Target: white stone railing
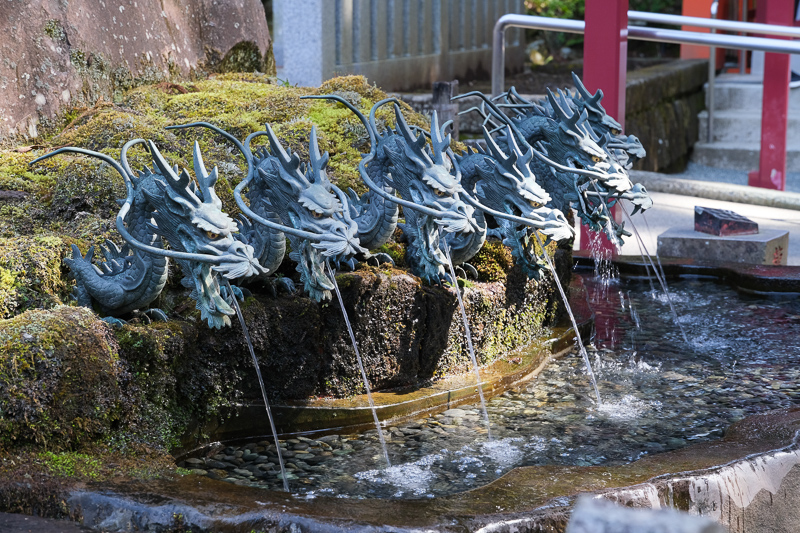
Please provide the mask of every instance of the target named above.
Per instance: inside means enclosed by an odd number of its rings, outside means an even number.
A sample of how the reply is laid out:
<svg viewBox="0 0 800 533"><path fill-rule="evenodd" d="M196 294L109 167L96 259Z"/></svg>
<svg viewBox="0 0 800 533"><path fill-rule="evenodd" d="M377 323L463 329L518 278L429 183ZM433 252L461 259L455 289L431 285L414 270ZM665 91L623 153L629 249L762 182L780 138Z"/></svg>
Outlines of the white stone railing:
<svg viewBox="0 0 800 533"><path fill-rule="evenodd" d="M387 90L404 90L429 86L433 81L456 79L470 74L490 72L492 32L495 21L504 14L524 12L523 0L274 0L275 41L274 48L279 77L293 84L315 86L332 77L345 74L360 74ZM506 65L510 70L521 68L524 54L523 30L511 30L507 34Z"/></svg>

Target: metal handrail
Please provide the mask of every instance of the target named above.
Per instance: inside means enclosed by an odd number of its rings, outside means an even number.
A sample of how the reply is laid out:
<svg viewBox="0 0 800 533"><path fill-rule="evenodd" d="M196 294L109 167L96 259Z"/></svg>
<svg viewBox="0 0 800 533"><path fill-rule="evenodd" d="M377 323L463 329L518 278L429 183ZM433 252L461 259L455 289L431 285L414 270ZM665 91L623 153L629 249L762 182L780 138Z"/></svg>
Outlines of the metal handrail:
<svg viewBox="0 0 800 533"><path fill-rule="evenodd" d="M688 31L628 26L628 39L683 44L693 44L705 46L717 46L733 49L751 50L778 53L800 54L800 41L792 41L770 38L692 32ZM550 30L582 34L586 30L584 21L513 14L507 14L499 18L493 29L492 74L492 96L502 93L504 84L505 30L511 27L518 27L545 30ZM674 15L661 15L662 17L695 19L695 17L682 17ZM741 25L754 23L736 23Z"/></svg>
<svg viewBox="0 0 800 533"><path fill-rule="evenodd" d="M707 121L707 142L710 143L713 141L713 126L715 99L716 56L716 46L709 46L708 90ZM710 10L710 17L713 21L717 19L719 0L713 0ZM712 27L709 33L716 33L716 28Z"/></svg>
<svg viewBox="0 0 800 533"><path fill-rule="evenodd" d="M699 27L732 32L769 35L793 37L800 37L800 27L736 21L717 19L715 13L710 18L695 17L635 11L628 11L628 19L633 21L654 23L671 25Z"/></svg>

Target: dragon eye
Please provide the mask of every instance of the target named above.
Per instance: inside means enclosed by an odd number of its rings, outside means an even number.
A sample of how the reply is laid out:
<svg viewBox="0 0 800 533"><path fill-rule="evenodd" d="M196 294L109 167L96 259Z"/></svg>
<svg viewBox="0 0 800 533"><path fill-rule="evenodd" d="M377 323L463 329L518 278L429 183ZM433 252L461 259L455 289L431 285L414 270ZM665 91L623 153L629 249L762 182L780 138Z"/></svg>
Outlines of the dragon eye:
<svg viewBox="0 0 800 533"><path fill-rule="evenodd" d="M313 218L318 219L323 217L323 213L322 213L315 211L312 210L311 213Z"/></svg>
<svg viewBox="0 0 800 533"><path fill-rule="evenodd" d="M621 134L621 130L614 128L612 128L611 131L612 134L615 135L619 135Z"/></svg>
<svg viewBox="0 0 800 533"><path fill-rule="evenodd" d="M215 240L219 238L219 234L209 230L208 230L204 232L208 238L212 240Z"/></svg>
<svg viewBox="0 0 800 533"><path fill-rule="evenodd" d="M542 204L538 202L530 200L532 201L529 202L532 207L536 209L542 207Z"/></svg>
<svg viewBox="0 0 800 533"><path fill-rule="evenodd" d="M602 161L602 158L598 156L593 155L591 158L592 158L592 162L593 161L596 163L598 163Z"/></svg>
<svg viewBox="0 0 800 533"><path fill-rule="evenodd" d="M438 189L434 189L434 193L439 197L444 197L448 194L446 192Z"/></svg>

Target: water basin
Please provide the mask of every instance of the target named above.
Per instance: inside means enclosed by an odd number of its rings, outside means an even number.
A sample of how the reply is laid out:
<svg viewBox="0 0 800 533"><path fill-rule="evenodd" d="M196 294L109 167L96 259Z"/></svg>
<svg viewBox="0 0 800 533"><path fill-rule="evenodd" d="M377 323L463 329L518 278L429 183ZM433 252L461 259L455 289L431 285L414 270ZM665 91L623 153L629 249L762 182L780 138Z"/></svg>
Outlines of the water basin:
<svg viewBox="0 0 800 533"><path fill-rule="evenodd" d="M299 498L335 497L342 498L426 499L458 493L491 483L518 466L611 466L628 464L648 455L720 438L728 426L746 416L800 404L800 302L796 299L747 295L721 284L696 280L672 281L669 292L692 344L687 346L673 321L665 295L642 280L584 278L584 285L595 316L595 332L589 352L597 376L603 404L598 407L581 358L575 352L549 363L536 378L520 384L486 401L494 440L488 441L478 405L468 405L386 427L384 434L393 466L385 470L376 430L352 434L299 437L282 441L292 492ZM183 464L197 474L254 487L277 490L283 486L277 471L277 453L266 437L254 437L244 444L211 446Z"/></svg>

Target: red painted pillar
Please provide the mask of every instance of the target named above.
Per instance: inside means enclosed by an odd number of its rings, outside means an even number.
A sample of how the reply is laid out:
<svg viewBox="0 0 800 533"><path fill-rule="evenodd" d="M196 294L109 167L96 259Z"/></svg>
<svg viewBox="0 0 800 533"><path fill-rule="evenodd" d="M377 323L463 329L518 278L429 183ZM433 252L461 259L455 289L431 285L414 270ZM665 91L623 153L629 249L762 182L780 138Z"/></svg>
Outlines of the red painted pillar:
<svg viewBox="0 0 800 533"><path fill-rule="evenodd" d="M627 67L627 50L628 0L585 0L585 17L584 58L583 81L589 91L593 92L597 89L602 89L604 96L602 103L608 114L617 119L624 128ZM581 249L588 250L589 232L581 224ZM616 248L602 235L602 249L616 255ZM611 210L614 217L620 219L617 207Z"/></svg>
<svg viewBox="0 0 800 533"><path fill-rule="evenodd" d="M762 110L760 158L758 171L750 172L748 185L780 190L785 190L786 158L786 150L788 119L788 107L790 72L790 55L767 53L765 57ZM761 22L770 24L793 25L794 19L794 2L787 0L763 0L758 3L757 19Z"/></svg>

